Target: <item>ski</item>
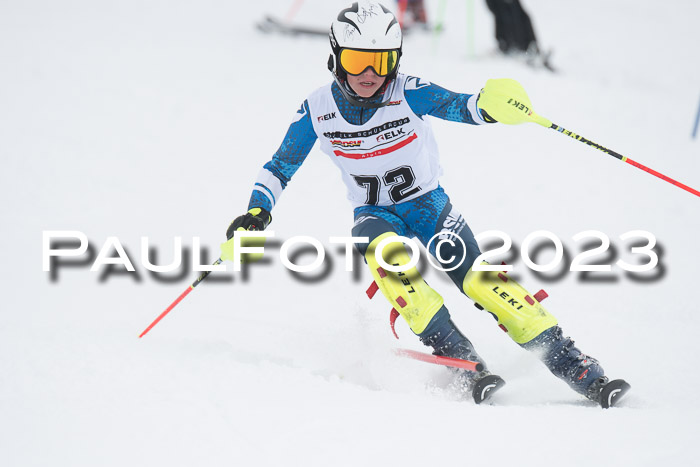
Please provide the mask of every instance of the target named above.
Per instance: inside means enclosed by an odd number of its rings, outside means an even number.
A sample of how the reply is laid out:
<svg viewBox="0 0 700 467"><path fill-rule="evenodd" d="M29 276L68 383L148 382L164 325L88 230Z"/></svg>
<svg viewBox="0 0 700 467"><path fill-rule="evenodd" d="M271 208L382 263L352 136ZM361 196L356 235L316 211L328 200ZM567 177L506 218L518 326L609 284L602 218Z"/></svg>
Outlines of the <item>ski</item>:
<svg viewBox="0 0 700 467"><path fill-rule="evenodd" d="M330 30L326 29L317 28L290 23L279 20L271 16L266 16L262 21L256 24L258 30L267 33L277 33L287 35L303 35L324 36L328 36Z"/></svg>
<svg viewBox="0 0 700 467"><path fill-rule="evenodd" d="M601 390L599 402L602 408L608 408L616 406L621 398L628 392L632 385L621 379L617 379L606 383Z"/></svg>
<svg viewBox="0 0 700 467"><path fill-rule="evenodd" d="M401 356L425 362L449 367L453 368L464 369L475 372L479 372L483 370L483 364L476 362L449 357L434 355L408 349L395 349L394 353ZM488 402L496 391L505 385L505 381L498 375L487 375L476 381L471 389L471 394L474 401L477 404Z"/></svg>
<svg viewBox="0 0 700 467"><path fill-rule="evenodd" d="M476 404L480 404L489 401L495 392L505 385L505 381L498 375L487 375L477 381L472 389L472 396Z"/></svg>

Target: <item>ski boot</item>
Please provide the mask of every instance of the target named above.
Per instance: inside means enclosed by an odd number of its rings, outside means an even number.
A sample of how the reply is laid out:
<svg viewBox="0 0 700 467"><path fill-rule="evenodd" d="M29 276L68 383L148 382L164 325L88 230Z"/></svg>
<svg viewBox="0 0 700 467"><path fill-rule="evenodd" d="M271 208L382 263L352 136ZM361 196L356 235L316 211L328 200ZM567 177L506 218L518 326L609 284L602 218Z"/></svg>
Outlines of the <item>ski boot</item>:
<svg viewBox="0 0 700 467"><path fill-rule="evenodd" d="M484 369L478 372L461 369L450 368L457 376L455 384L459 392L466 396L470 394L476 404L480 404L491 399L492 395L506 383L499 375L491 374L479 356L474 350L470 341L460 333L463 340L436 348L433 354L436 355L478 362L484 365Z"/></svg>
<svg viewBox="0 0 700 467"><path fill-rule="evenodd" d="M598 403L605 409L616 406L622 397L628 392L631 387L626 381L620 379L609 381L607 377L603 376L592 383L587 392L586 397L591 400Z"/></svg>
<svg viewBox="0 0 700 467"><path fill-rule="evenodd" d="M541 359L554 375L566 382L573 390L606 408L614 406L625 393L632 387L623 380L617 380L611 381L604 375L604 371L598 360L583 353L576 347L573 340L564 336L559 326L554 326L527 343L522 345L525 349L537 351Z"/></svg>

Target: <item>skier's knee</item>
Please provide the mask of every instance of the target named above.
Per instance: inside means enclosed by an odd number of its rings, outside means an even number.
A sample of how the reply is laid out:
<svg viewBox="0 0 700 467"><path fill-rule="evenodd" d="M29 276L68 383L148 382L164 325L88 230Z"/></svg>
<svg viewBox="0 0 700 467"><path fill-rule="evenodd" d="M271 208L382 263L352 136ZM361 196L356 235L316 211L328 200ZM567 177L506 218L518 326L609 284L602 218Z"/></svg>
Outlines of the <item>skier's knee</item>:
<svg viewBox="0 0 700 467"><path fill-rule="evenodd" d="M556 318L552 315L526 290L519 284L504 273L495 271L474 271L470 269L464 279L463 290L480 308L484 308L496 318L500 327L518 344L523 344L532 340L546 330L557 324Z"/></svg>
<svg viewBox="0 0 700 467"><path fill-rule="evenodd" d="M355 224L352 229L352 233L353 237L365 237L369 239L369 243L356 243L355 246L361 255L366 255L370 243L374 241L378 237L389 232L395 232L396 228L389 222L379 217L367 214L356 217Z"/></svg>
<svg viewBox="0 0 700 467"><path fill-rule="evenodd" d="M383 294L407 322L414 333L421 334L426 328L435 314L439 311L443 304L443 298L425 282L416 268L412 267L402 272L394 272L386 270L378 263L375 253L377 245L386 238L397 237L395 232L387 232L376 237L369 245L365 254L365 258L375 281ZM386 244L381 253L381 257L387 264L400 267L408 265L411 260L403 244L399 240Z"/></svg>

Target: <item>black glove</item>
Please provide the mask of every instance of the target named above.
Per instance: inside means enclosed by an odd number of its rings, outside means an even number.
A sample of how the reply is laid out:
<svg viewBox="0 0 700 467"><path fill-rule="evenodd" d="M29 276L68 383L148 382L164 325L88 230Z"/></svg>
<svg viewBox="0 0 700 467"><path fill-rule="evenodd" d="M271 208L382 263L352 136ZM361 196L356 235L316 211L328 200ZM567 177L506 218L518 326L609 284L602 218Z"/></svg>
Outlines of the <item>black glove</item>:
<svg viewBox="0 0 700 467"><path fill-rule="evenodd" d="M252 208L245 214L233 220L227 229L226 234L227 239L231 239L233 236L235 231L240 230L249 230L247 231L255 230L262 231L271 223L271 216L270 212L263 208L255 207L257 208Z"/></svg>
<svg viewBox="0 0 700 467"><path fill-rule="evenodd" d="M487 123L495 123L498 122L485 111L486 110L481 109L480 110L481 114L484 119Z"/></svg>
<svg viewBox="0 0 700 467"><path fill-rule="evenodd" d="M479 99L481 95L478 96L476 105L478 110L481 114L484 120L488 123L495 123L498 121L497 120L490 116L484 109L479 107Z"/></svg>

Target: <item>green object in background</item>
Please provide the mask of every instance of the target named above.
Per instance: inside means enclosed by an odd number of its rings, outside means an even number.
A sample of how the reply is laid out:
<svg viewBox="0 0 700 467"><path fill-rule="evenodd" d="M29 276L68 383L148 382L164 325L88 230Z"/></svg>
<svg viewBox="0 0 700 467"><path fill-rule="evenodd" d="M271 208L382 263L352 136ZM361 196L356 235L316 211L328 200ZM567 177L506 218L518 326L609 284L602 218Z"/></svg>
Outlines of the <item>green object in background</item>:
<svg viewBox="0 0 700 467"><path fill-rule="evenodd" d="M437 18L432 34L432 54L434 57L437 53L439 46L439 35L443 32L444 28L444 20L447 0L440 0L438 7Z"/></svg>
<svg viewBox="0 0 700 467"><path fill-rule="evenodd" d="M434 29L434 33L439 33L443 31L444 25L444 20L447 0L441 0L438 7L438 11L436 24Z"/></svg>
<svg viewBox="0 0 700 467"><path fill-rule="evenodd" d="M467 35L467 53L469 58L473 58L475 54L475 32L474 23L475 25L474 16L474 0L467 0L467 19L466 23Z"/></svg>

